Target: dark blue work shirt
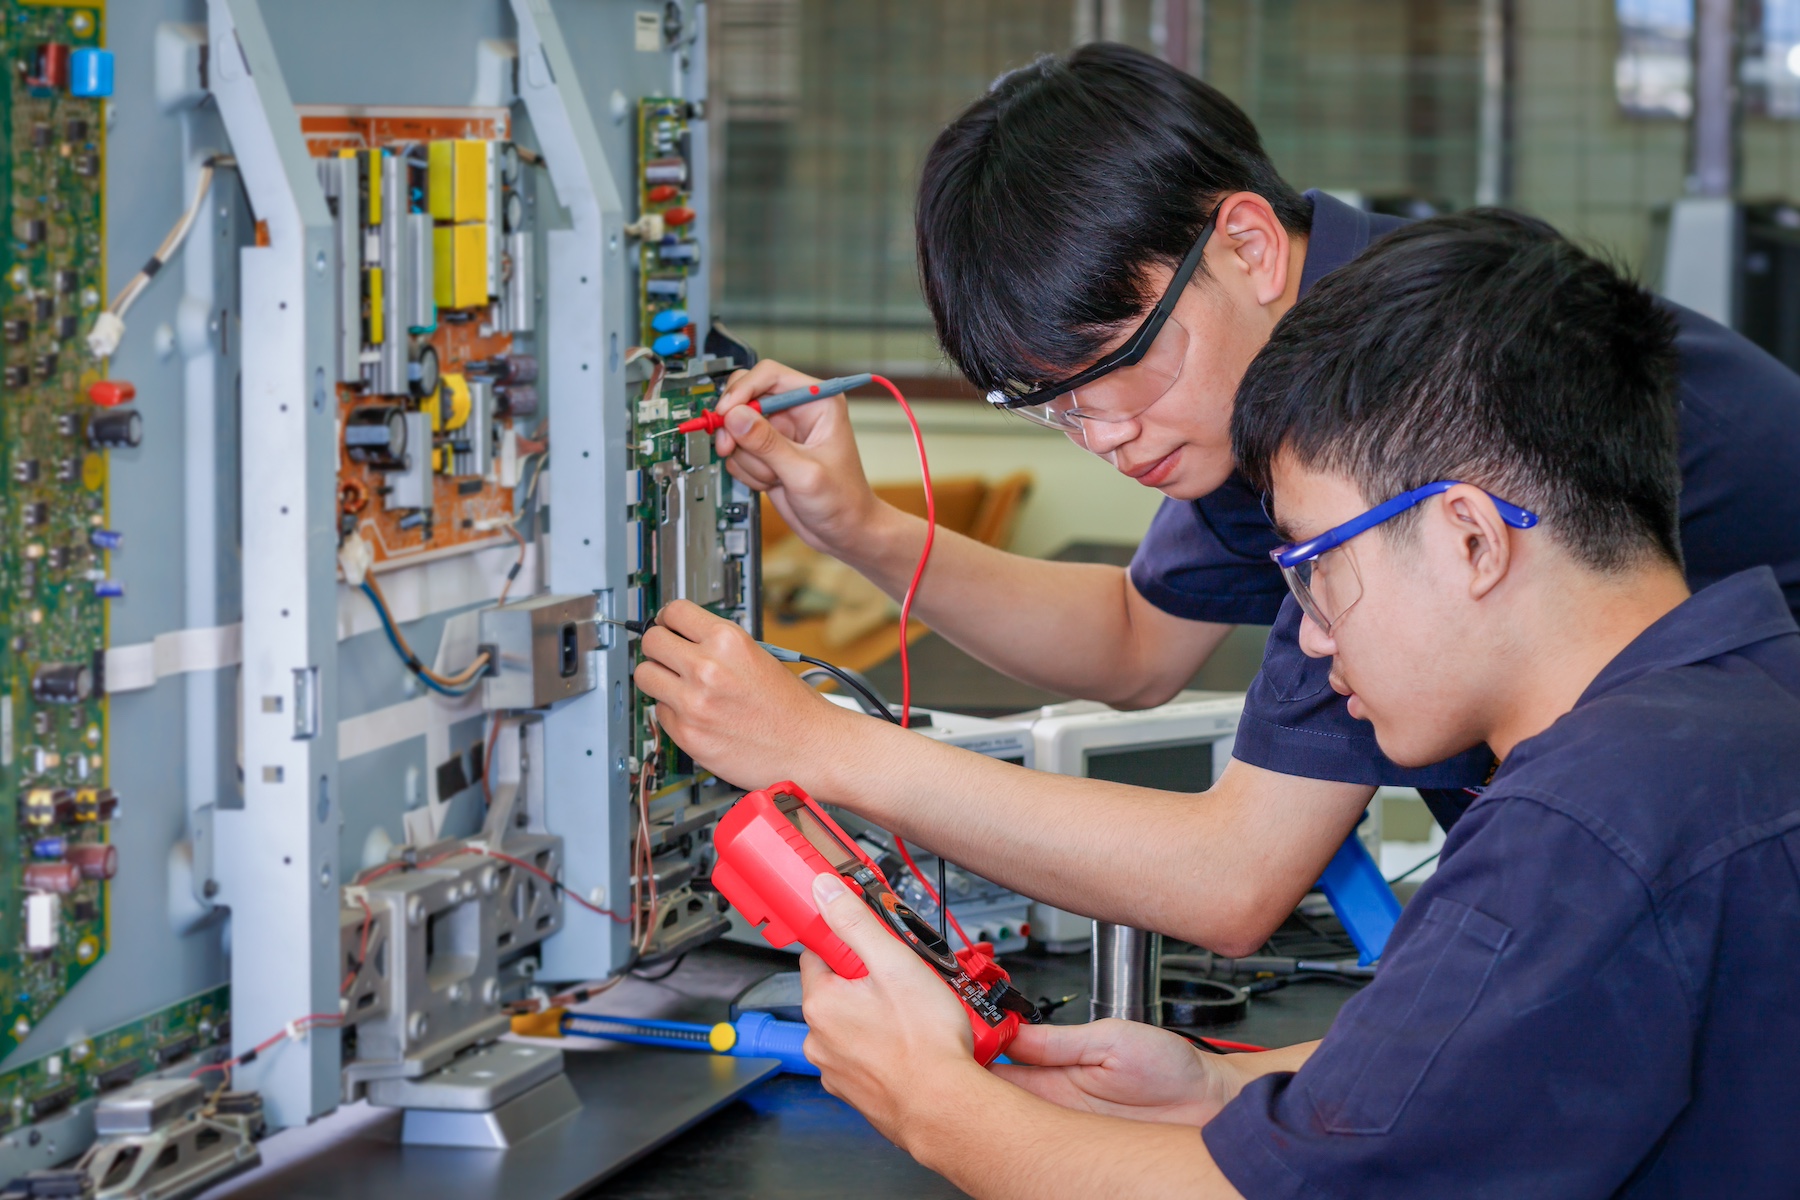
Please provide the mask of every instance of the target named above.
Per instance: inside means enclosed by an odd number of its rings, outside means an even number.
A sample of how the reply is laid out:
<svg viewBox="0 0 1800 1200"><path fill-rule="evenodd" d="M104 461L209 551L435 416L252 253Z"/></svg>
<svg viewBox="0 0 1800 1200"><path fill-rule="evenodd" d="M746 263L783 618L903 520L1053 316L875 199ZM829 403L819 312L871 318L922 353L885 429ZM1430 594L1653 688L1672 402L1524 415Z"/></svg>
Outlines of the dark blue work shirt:
<svg viewBox="0 0 1800 1200"><path fill-rule="evenodd" d="M1480 747L1446 763L1413 770L1397 768L1379 752L1369 723L1354 719L1328 684L1329 660L1308 659L1297 645L1300 614L1267 554L1279 543L1252 489L1235 474L1221 488L1197 501L1164 501L1130 567L1132 583L1149 602L1178 617L1224 623L1273 624L1261 672L1250 687L1233 757L1279 773L1362 784L1419 787L1442 824L1452 824L1492 767L1492 756ZM1690 586L1696 590L1751 566L1771 565L1792 609L1800 613L1800 378L1748 340L1698 314L1671 304L1678 326L1682 541ZM1314 216L1299 294L1404 221L1364 213L1319 192L1309 192Z"/></svg>
<svg viewBox="0 0 1800 1200"><path fill-rule="evenodd" d="M1301 1070L1254 1080L1202 1133L1224 1174L1247 1197L1779 1196L1800 1191L1800 1003L1800 631L1768 567L1737 574L1697 594L1648 629L1604 668L1566 716L1518 746L1446 839L1439 867L1404 909L1373 983L1347 1003L1321 1045Z"/></svg>

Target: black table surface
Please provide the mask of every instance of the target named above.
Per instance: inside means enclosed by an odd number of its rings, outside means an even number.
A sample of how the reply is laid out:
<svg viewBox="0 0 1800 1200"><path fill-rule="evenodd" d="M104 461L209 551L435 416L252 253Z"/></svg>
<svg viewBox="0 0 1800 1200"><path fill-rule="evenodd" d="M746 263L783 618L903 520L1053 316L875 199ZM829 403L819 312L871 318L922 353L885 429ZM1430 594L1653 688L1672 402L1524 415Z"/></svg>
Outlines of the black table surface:
<svg viewBox="0 0 1800 1200"><path fill-rule="evenodd" d="M862 1199L959 1197L964 1194L884 1139L853 1109L825 1093L816 1078L785 1075L769 1081L603 1183L590 1196L615 1200L667 1200L708 1196L805 1200L855 1195ZM665 981L636 982L605 997L594 1007L613 1012L638 1011L675 1019L716 1020L724 1017L724 1000L770 971L793 969L792 955L733 943L719 943L697 952ZM1204 1031L1221 1038L1271 1047L1320 1038L1352 989L1321 982L1254 997L1245 1020ZM1070 999L1052 1018L1061 1024L1087 1019L1089 956L1027 952L1005 956L1004 964L1027 995Z"/></svg>

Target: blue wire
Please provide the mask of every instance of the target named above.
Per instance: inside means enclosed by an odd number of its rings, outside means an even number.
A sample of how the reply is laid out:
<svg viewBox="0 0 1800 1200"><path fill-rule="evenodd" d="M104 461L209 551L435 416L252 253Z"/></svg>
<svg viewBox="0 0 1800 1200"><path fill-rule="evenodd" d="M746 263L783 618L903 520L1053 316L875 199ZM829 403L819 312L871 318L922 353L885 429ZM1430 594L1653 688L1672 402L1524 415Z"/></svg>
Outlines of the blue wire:
<svg viewBox="0 0 1800 1200"><path fill-rule="evenodd" d="M380 599L366 581L360 587L374 607L390 645L406 665L425 686L445 696L455 698L469 694L479 683L479 676L461 691L444 687L416 668L401 645L390 616Z"/></svg>

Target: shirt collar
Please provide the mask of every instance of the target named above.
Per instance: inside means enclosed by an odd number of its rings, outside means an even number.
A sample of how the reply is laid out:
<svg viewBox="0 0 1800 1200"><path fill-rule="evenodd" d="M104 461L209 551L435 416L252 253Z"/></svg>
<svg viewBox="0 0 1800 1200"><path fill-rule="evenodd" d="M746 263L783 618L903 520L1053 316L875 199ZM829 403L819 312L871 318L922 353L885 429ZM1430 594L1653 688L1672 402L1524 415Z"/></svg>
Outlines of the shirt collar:
<svg viewBox="0 0 1800 1200"><path fill-rule="evenodd" d="M1301 298L1324 276L1354 259L1368 246L1373 234L1370 214L1318 189L1312 189L1303 194L1312 203L1312 220L1298 293Z"/></svg>
<svg viewBox="0 0 1800 1200"><path fill-rule="evenodd" d="M1651 625L1604 667L1584 692L1575 707L1647 674L1700 662L1770 638L1800 632L1771 566L1761 565L1730 576L1699 591Z"/></svg>

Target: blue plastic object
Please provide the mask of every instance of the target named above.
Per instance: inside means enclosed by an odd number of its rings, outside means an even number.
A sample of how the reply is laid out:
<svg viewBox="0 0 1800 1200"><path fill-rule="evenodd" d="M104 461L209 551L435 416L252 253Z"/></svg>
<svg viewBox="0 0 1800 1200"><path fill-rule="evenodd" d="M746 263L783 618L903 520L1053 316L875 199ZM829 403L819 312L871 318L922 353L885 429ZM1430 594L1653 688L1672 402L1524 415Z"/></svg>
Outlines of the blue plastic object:
<svg viewBox="0 0 1800 1200"><path fill-rule="evenodd" d="M683 330L690 322L689 315L685 309L677 308L659 310L652 318L652 326L655 331L665 333Z"/></svg>
<svg viewBox="0 0 1800 1200"><path fill-rule="evenodd" d="M1353 830L1331 860L1318 885L1359 951L1359 964L1366 966L1380 958L1400 914L1400 905L1378 866Z"/></svg>
<svg viewBox="0 0 1800 1200"><path fill-rule="evenodd" d="M804 1023L783 1021L763 1012L746 1012L733 1023L738 1032L738 1041L728 1053L738 1057L775 1058L782 1063L782 1069L788 1073L818 1076L821 1072L804 1056L803 1045L809 1031Z"/></svg>
<svg viewBox="0 0 1800 1200"><path fill-rule="evenodd" d="M34 857L46 859L59 859L64 855L66 847L64 839L57 837L49 837L34 841L32 845L32 852Z"/></svg>
<svg viewBox="0 0 1800 1200"><path fill-rule="evenodd" d="M70 92L73 96L98 98L109 97L114 94L114 55L108 50L88 48L74 50L71 56Z"/></svg>
<svg viewBox="0 0 1800 1200"><path fill-rule="evenodd" d="M90 532L89 542L97 548L110 551L117 551L122 544L122 534L116 531L104 529L95 529Z"/></svg>
<svg viewBox="0 0 1800 1200"><path fill-rule="evenodd" d="M121 598L124 594L124 588L121 582L107 579L103 579L94 581L94 595L99 598Z"/></svg>
<svg viewBox="0 0 1800 1200"><path fill-rule="evenodd" d="M697 1023L569 1012L563 1019L564 1034L667 1048L716 1052L715 1026ZM777 1059L787 1073L818 1076L821 1072L804 1058L803 1046L809 1028L803 1023L783 1021L761 1012L745 1012L730 1027L736 1032L725 1054L736 1057Z"/></svg>
<svg viewBox="0 0 1800 1200"><path fill-rule="evenodd" d="M690 338L684 333L666 333L653 340L652 349L658 356L669 357L685 354L691 346Z"/></svg>

